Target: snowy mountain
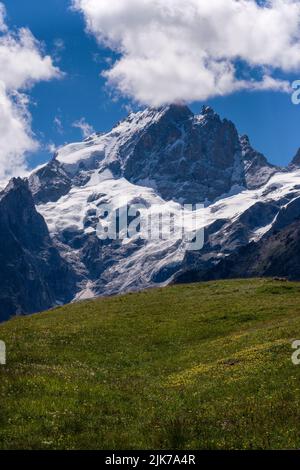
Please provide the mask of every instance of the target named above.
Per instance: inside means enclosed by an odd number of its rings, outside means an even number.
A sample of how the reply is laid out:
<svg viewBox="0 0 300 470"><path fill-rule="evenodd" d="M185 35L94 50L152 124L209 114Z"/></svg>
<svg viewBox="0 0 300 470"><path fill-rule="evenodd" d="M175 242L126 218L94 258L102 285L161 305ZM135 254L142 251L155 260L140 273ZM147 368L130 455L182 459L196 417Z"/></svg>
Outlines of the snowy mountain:
<svg viewBox="0 0 300 470"><path fill-rule="evenodd" d="M211 202L230 191L234 185L244 186L254 180L254 172L260 171L259 184L265 183L276 170L262 155L255 152L245 138L240 139L233 123L222 119L209 107L203 107L202 114L195 117L187 106L172 105L158 109L149 109L130 115L108 134L95 134L81 143L68 145L59 150L52 162L31 176L30 185L35 198L38 203L58 200L61 196L67 194L72 186L81 186L89 181L94 173L100 174L107 170L111 172L114 178L123 178L136 185L150 187L165 200L175 200L181 202Z"/></svg>
<svg viewBox="0 0 300 470"><path fill-rule="evenodd" d="M191 282L214 279L273 276L285 277L294 280L300 280L300 265L299 261L300 245L299 227L300 221L300 168L292 172L279 172L270 179L268 183L257 190L246 190L237 195L221 201L219 223L217 230L207 227L205 244L201 252L195 252L187 253L180 272L176 276L176 282ZM221 213L225 212L226 205L229 210L225 216L224 220L221 220Z"/></svg>
<svg viewBox="0 0 300 470"><path fill-rule="evenodd" d="M274 277L285 278L291 280L300 280L300 197L296 197L281 209L277 215L276 219L268 231L256 242L253 241L236 250L228 256L221 259L221 261L212 265L204 271L201 266L196 264L192 267L187 262L186 269L179 273L175 282L196 282L211 280L233 278L270 277Z"/></svg>
<svg viewBox="0 0 300 470"><path fill-rule="evenodd" d="M251 243L259 243L272 229L285 209L300 196L300 171L296 158L288 169L282 169L269 164L266 158L252 148L247 136L240 137L233 123L222 119L209 107L203 107L201 115L194 115L186 106L173 105L157 109L149 109L131 114L108 134L94 134L82 142L67 145L59 150L50 162L32 173L28 182L38 212L43 216L51 236L51 242L68 267L77 284L71 289L73 300L102 295L107 295L159 285L165 285L177 279L199 279L225 259ZM146 220L153 209L158 207L162 213L180 215L183 203L195 204L203 202L203 207L197 210L198 229L203 227L205 236L203 249L195 251L188 250L187 240L169 237L150 239L139 234L120 240L98 239L99 211L108 204L115 209L136 204L141 205L141 221ZM192 231L192 222L186 219L187 231ZM102 222L109 227L113 222L108 218ZM58 295L55 301L61 301Z"/></svg>

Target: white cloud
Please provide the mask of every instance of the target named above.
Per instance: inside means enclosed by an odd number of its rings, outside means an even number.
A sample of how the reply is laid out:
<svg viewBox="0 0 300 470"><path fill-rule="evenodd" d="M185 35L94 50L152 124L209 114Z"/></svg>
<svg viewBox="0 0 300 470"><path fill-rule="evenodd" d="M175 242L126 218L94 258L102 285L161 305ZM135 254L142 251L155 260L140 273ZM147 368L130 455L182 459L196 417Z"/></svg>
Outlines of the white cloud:
<svg viewBox="0 0 300 470"><path fill-rule="evenodd" d="M203 100L215 96L228 94L241 89L269 89L285 91L289 90L289 82L275 79L273 70L278 69L286 73L300 70L300 2L296 0L268 0L260 3L253 0L73 0L73 7L84 14L88 31L95 35L100 44L104 44L122 55L105 74L107 81L123 94L145 104L158 105L174 101L186 101ZM236 60L244 61L250 74L250 79L239 78L236 69Z"/></svg>
<svg viewBox="0 0 300 470"><path fill-rule="evenodd" d="M7 27L5 20L6 16L6 10L4 4L0 3L0 31L2 32L6 32L8 28Z"/></svg>
<svg viewBox="0 0 300 470"><path fill-rule="evenodd" d="M57 147L53 142L50 142L44 146L45 150L51 153L52 154L56 153Z"/></svg>
<svg viewBox="0 0 300 470"><path fill-rule="evenodd" d="M34 137L31 128L31 116L28 109L29 99L25 92L37 82L61 76L59 69L54 66L50 57L43 53L40 43L36 40L28 29L22 28L17 31L10 31L5 24L5 6L0 2L0 123L0 179L2 183L12 176L26 174L26 153L38 149L38 143Z"/></svg>
<svg viewBox="0 0 300 470"><path fill-rule="evenodd" d="M62 135L64 132L64 130L61 118L59 116L55 116L54 120L53 122L57 132Z"/></svg>
<svg viewBox="0 0 300 470"><path fill-rule="evenodd" d="M56 38L53 43L54 49L52 53L53 57L55 58L56 62L60 62L62 58L62 54L65 49L65 44L62 38Z"/></svg>
<svg viewBox="0 0 300 470"><path fill-rule="evenodd" d="M89 137L89 136L95 132L94 128L89 124L86 122L85 118L81 118L80 120L74 122L72 125L74 128L78 128L82 132L82 136L85 138Z"/></svg>
<svg viewBox="0 0 300 470"><path fill-rule="evenodd" d="M57 37L54 41L54 45L56 49L60 50L60 51L65 49L65 44L63 40L64 39L58 38Z"/></svg>
<svg viewBox="0 0 300 470"><path fill-rule="evenodd" d="M7 180L12 176L24 174L26 169L24 154L27 151L34 151L38 147L37 142L33 139L30 127L30 116L27 110L27 100L25 94L8 94L4 84L0 79L0 181Z"/></svg>

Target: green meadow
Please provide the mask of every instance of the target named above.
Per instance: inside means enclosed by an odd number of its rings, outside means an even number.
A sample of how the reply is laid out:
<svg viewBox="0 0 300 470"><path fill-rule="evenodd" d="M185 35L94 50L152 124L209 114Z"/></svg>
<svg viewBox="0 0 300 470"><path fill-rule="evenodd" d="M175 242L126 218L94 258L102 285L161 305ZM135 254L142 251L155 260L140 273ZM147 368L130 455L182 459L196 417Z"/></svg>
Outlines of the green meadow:
<svg viewBox="0 0 300 470"><path fill-rule="evenodd" d="M0 366L0 449L280 449L300 449L300 366L292 365L292 341L300 338L300 283L259 279L223 281L177 286L71 304L41 314L15 318L0 326L0 339L6 342L8 364Z"/></svg>

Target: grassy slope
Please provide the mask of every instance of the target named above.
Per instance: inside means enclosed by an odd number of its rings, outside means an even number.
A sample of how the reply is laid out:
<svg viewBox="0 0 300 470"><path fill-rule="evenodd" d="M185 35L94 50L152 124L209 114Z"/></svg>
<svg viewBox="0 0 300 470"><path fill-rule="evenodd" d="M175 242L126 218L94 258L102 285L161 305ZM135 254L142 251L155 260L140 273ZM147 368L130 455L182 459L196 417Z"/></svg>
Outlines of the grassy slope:
<svg viewBox="0 0 300 470"><path fill-rule="evenodd" d="M300 284L266 280L241 280L179 286L70 305L42 314L13 320L0 326L0 338L8 344L8 366L0 366L0 448L64 448L104 448L108 449L171 448L300 448L300 368L291 363L291 341L300 337Z"/></svg>

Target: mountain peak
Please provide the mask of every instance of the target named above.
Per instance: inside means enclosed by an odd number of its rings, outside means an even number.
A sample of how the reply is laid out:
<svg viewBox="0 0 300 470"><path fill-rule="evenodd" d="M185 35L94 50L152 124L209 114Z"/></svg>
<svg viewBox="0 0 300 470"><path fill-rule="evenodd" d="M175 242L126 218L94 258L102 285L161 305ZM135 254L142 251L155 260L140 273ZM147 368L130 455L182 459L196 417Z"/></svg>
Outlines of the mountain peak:
<svg viewBox="0 0 300 470"><path fill-rule="evenodd" d="M216 119L220 121L221 121L221 119L220 117L211 106L209 106L204 105L201 109L201 115L199 116L203 116L207 120L213 119L212 120Z"/></svg>
<svg viewBox="0 0 300 470"><path fill-rule="evenodd" d="M205 105L203 105L202 108L201 113L202 115L213 116L216 114L212 107Z"/></svg>
<svg viewBox="0 0 300 470"><path fill-rule="evenodd" d="M245 176L248 189L254 189L266 183L271 177L275 173L279 170L279 168L269 163L266 157L261 153L256 151L252 146L248 135L244 135L239 138L243 159L245 172Z"/></svg>
<svg viewBox="0 0 300 470"><path fill-rule="evenodd" d="M22 205L24 205L24 200L30 206L34 206L32 197L27 180L25 180L19 177L15 178L14 176L9 182L0 195L0 200L7 198L13 198L17 201L22 201Z"/></svg>
<svg viewBox="0 0 300 470"><path fill-rule="evenodd" d="M161 197L167 200L174 199L182 201L212 201L229 191L234 184L244 185L244 177L238 133L233 123L221 119L210 106L204 106L201 114L196 116L184 103L174 103L158 108L146 108L136 113L132 113L107 134L94 137L92 141L70 144L60 149L54 161L30 177L30 187L37 203L54 202L69 192L72 187L84 184L90 180L92 170L99 174L108 169L116 179L121 176L134 184L154 187Z"/></svg>
<svg viewBox="0 0 300 470"><path fill-rule="evenodd" d="M13 189L28 189L28 186L27 181L19 177L13 177L9 182L5 189L5 192L8 192Z"/></svg>
<svg viewBox="0 0 300 470"><path fill-rule="evenodd" d="M291 166L295 166L300 167L300 148L299 148L291 163Z"/></svg>
<svg viewBox="0 0 300 470"><path fill-rule="evenodd" d="M164 107L158 109L158 113L159 111L163 116L167 116L176 121L178 121L188 119L194 116L194 115L188 106L184 104L180 103L172 103L172 104L164 106Z"/></svg>
<svg viewBox="0 0 300 470"><path fill-rule="evenodd" d="M212 107L205 105L203 105L201 109L201 113L197 116L198 120L208 123L211 123L212 125L216 125L218 126L223 123L228 123L235 127L234 124L227 120L226 119L222 120L219 115Z"/></svg>
<svg viewBox="0 0 300 470"><path fill-rule="evenodd" d="M245 134L240 137L240 140L242 147L251 147L250 139L248 135Z"/></svg>

